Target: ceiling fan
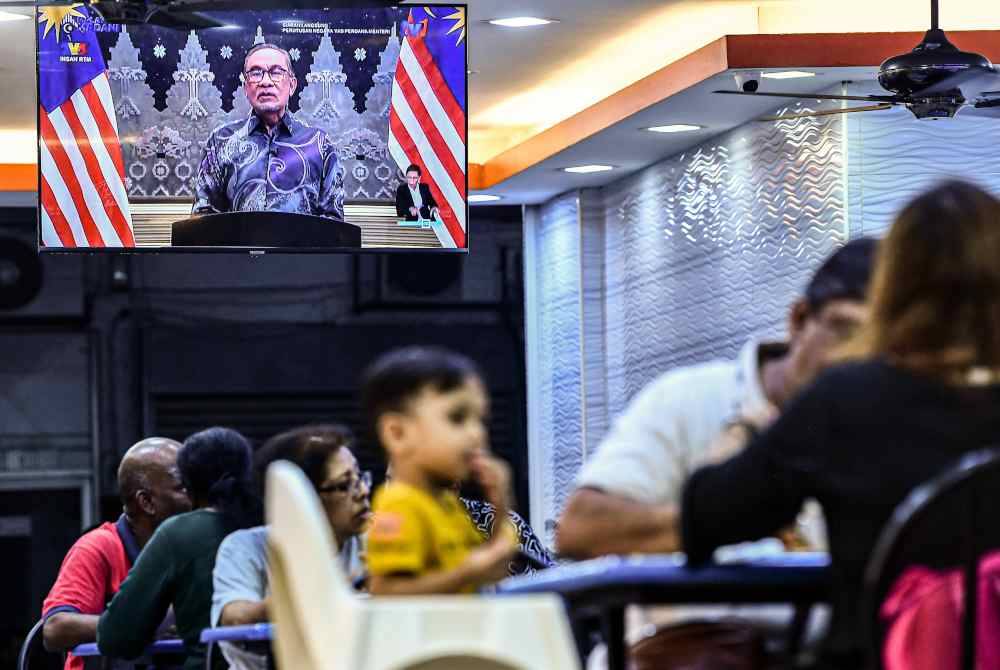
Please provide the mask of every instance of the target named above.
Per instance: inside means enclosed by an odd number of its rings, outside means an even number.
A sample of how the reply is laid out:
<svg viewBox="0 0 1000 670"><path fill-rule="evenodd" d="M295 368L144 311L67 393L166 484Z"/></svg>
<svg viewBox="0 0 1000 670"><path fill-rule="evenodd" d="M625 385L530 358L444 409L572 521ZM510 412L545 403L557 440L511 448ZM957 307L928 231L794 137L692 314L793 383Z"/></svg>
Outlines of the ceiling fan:
<svg viewBox="0 0 1000 670"><path fill-rule="evenodd" d="M389 7L399 4L399 0L278 0L188 0L86 0L82 3L78 0L2 0L0 4L0 9L22 7L39 8L57 6L87 5L99 13L106 22L124 24L150 24L180 30L186 30L224 27L226 24L204 13L210 11L249 10L275 9L279 4L282 9L325 9L339 7Z"/></svg>
<svg viewBox="0 0 1000 670"><path fill-rule="evenodd" d="M1000 117L1000 71L983 55L961 51L948 40L938 21L938 0L931 0L931 26L920 43L910 52L889 58L880 65L877 79L882 88L892 95L865 95L861 96L787 93L757 91L757 80L745 80L740 91L718 90L713 93L748 96L760 96L817 100L860 101L874 104L837 109L764 117L760 120L782 120L884 110L903 105L918 119L950 118L961 112Z"/></svg>

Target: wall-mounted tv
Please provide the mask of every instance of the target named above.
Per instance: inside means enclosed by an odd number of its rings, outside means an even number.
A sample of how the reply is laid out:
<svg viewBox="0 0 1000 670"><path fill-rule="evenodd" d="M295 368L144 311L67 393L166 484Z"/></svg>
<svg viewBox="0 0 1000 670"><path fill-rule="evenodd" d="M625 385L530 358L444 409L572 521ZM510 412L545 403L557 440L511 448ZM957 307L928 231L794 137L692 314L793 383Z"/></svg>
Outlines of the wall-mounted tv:
<svg viewBox="0 0 1000 670"><path fill-rule="evenodd" d="M234 250L340 251L376 249L468 250L467 162L467 9L465 5L425 5L382 8L284 9L272 9L203 12L199 27L109 23L88 4L39 7L37 14L39 169L39 249L45 251L112 249L149 250Z"/></svg>

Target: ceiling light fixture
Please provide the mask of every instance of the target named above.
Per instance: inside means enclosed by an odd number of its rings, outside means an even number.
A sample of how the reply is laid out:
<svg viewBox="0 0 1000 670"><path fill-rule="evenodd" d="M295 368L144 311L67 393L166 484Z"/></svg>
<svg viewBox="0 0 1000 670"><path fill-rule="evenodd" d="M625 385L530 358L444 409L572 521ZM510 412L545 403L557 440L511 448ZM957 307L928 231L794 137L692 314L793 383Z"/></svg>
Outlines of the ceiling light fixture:
<svg viewBox="0 0 1000 670"><path fill-rule="evenodd" d="M468 201L471 203L494 202L502 199L501 196L494 195L490 194L470 194L468 197Z"/></svg>
<svg viewBox="0 0 1000 670"><path fill-rule="evenodd" d="M22 20L31 18L29 15L16 13L5 11L0 10L0 22L13 21Z"/></svg>
<svg viewBox="0 0 1000 670"><path fill-rule="evenodd" d="M689 132L702 129L704 126L689 124L669 124L667 125L655 126L647 128L646 130L657 133L676 133Z"/></svg>
<svg viewBox="0 0 1000 670"><path fill-rule="evenodd" d="M563 168L563 171L576 174L585 174L601 172L613 170L615 167L608 165L595 164L593 165L585 165Z"/></svg>
<svg viewBox="0 0 1000 670"><path fill-rule="evenodd" d="M760 75L764 78L781 80L788 79L812 77L816 76L816 73L804 71L796 71L791 71L765 72Z"/></svg>
<svg viewBox="0 0 1000 670"><path fill-rule="evenodd" d="M526 16L516 17L489 20L488 23L503 27L519 28L539 26L557 22L557 20Z"/></svg>

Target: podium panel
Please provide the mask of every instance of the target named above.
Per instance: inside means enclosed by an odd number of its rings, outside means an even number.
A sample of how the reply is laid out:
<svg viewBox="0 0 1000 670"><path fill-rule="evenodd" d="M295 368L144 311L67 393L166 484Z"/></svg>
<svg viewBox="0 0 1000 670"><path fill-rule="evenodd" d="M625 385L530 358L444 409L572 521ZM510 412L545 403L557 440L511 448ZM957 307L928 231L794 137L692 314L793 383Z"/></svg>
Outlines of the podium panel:
<svg viewBox="0 0 1000 670"><path fill-rule="evenodd" d="M304 214L261 211L199 215L172 224L172 247L225 247L313 249L361 249L361 227L340 220Z"/></svg>

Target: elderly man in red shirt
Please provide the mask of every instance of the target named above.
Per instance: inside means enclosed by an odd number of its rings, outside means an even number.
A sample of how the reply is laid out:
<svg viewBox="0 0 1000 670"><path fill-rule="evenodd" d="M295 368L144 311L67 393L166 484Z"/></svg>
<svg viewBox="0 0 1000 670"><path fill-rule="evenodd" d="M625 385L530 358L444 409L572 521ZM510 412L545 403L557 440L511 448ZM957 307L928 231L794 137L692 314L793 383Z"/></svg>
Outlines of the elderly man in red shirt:
<svg viewBox="0 0 1000 670"><path fill-rule="evenodd" d="M191 506L180 479L176 461L180 444L172 440L154 437L140 441L131 447L121 461L117 476L124 512L115 523L107 522L80 537L65 556L56 580L43 604L43 637L45 648L50 651L67 651L79 644L95 641L99 617L128 574L140 551L163 521L176 514L189 511ZM68 653L65 670L83 670L83 660Z"/></svg>

